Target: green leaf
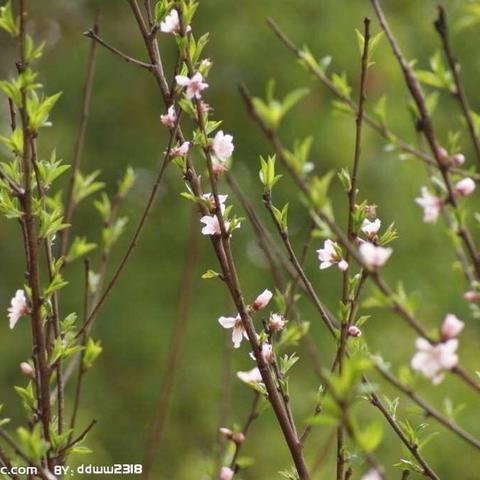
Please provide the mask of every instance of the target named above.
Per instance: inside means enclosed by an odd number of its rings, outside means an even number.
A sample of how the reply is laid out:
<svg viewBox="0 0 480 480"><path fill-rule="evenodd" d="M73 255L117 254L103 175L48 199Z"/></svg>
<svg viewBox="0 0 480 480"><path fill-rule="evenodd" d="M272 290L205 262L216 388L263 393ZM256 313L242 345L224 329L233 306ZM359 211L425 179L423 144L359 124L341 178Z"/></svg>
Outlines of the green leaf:
<svg viewBox="0 0 480 480"><path fill-rule="evenodd" d="M49 444L43 438L42 427L40 423L36 423L32 430L21 427L17 428L17 435L22 448L27 457L35 462L39 462L49 449Z"/></svg>
<svg viewBox="0 0 480 480"><path fill-rule="evenodd" d="M380 421L376 421L371 423L366 427L364 427L361 431L357 433L357 440L360 448L365 452L370 453L374 451L379 445L383 437L383 425Z"/></svg>
<svg viewBox="0 0 480 480"><path fill-rule="evenodd" d="M208 270L200 277L203 279L210 279L219 277L220 275L219 273L213 270Z"/></svg>
<svg viewBox="0 0 480 480"><path fill-rule="evenodd" d="M2 7L0 7L0 27L8 33L13 37L16 37L19 33L19 25L18 20L14 18L11 4L10 0Z"/></svg>
<svg viewBox="0 0 480 480"><path fill-rule="evenodd" d="M83 360L83 366L84 370L90 369L95 361L99 356L102 352L103 349L100 341L95 342L92 338L89 338L87 343L85 349Z"/></svg>
<svg viewBox="0 0 480 480"><path fill-rule="evenodd" d="M72 242L71 246L67 255L67 261L70 262L74 261L81 257L86 255L96 248L98 246L94 243L89 243L85 237L75 237L74 241Z"/></svg>
<svg viewBox="0 0 480 480"><path fill-rule="evenodd" d="M104 188L105 184L101 182L96 181L96 179L100 173L100 170L96 170L85 177L79 172L76 173L73 194L73 198L75 203L77 204L89 196L95 193Z"/></svg>

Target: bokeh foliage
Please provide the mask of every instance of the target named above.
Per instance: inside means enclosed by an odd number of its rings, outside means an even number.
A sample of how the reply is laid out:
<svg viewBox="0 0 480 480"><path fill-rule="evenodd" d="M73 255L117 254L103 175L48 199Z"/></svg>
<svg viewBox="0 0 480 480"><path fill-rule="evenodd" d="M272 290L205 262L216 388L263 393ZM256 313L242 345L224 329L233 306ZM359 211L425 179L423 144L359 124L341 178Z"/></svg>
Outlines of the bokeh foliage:
<svg viewBox="0 0 480 480"><path fill-rule="evenodd" d="M353 153L354 119L332 113L331 96L314 80L310 78L267 28L264 19L271 15L299 45L307 44L317 57L332 55L331 71L346 73L356 96L360 59L354 29L361 28L363 16L372 14L369 2L356 0L243 0L202 1L195 25L196 32L211 31L207 54L214 62L207 99L215 107L215 116L224 120L223 128L236 136L233 171L265 220L257 174L259 154L270 154L269 145L248 118L236 86L243 80L254 94L262 96L268 78L275 77L280 96L297 87L310 87L310 94L283 121L280 131L287 146L311 133L314 137L311 159L318 173L350 165ZM105 351L87 379L80 420L86 423L93 417L100 421L87 442L95 452L87 461L93 463L140 463L145 439L162 383L163 365L175 319L179 284L185 258L191 206L178 195L183 187L177 171L171 170L134 258L99 317L95 333L102 341ZM379 205L379 215L386 224L395 221L400 236L385 274L393 281L402 280L409 292L419 292L419 315L426 326L435 327L447 312L453 312L468 322L460 350L463 365L478 363L479 327L461 296L466 287L461 272L452 265L455 259L444 226L421 224L421 213L413 201L427 174L422 164L385 151L382 139L366 129L360 177L361 197ZM155 478L170 480L201 478L215 454L227 333L217 325L217 316L233 312L222 286L214 281L200 281L201 272L217 267L203 238L193 302L166 437L158 456ZM165 148L166 137L158 122L163 105L151 76L100 50L83 166L86 171L102 168L102 180L112 187L128 164L134 167L139 176L127 207L131 233ZM48 92L64 91L53 117L54 128L42 134L41 149L46 152L55 145L59 155L70 162L81 105L81 92L89 43L81 34L90 27L96 9L101 9L101 35L130 54L144 59L143 46L126 2L110 1L49 0L45 2L28 2L33 36L47 39L46 54L39 67ZM436 15L435 2L406 0L385 6L406 55L424 68L439 45L432 23ZM393 129L413 143L418 142L406 107L407 91L387 44L383 40L376 52L369 78L367 108L387 93L388 119ZM276 478L276 472L288 466L289 458L273 416L267 410L254 425L243 454L257 458L257 464L241 473L242 479ZM396 364L407 363L413 352L413 334L390 311L374 310L364 332L372 349ZM26 322L10 333L6 320L1 323L0 386L9 417L22 415L11 385L20 383L18 365L29 353L29 328ZM430 429L442 433L424 450L442 478L477 479L480 462L469 448L430 421ZM273 284L247 223L235 234L234 247L245 292L249 298ZM22 253L15 226L2 221L0 232L2 272L0 279L0 303L6 309L11 294L23 281ZM455 33L454 41L473 108L480 110L478 32L475 26ZM449 379L435 389L420 381L420 388L441 408L444 398L467 405L458 421L478 435L480 430L475 399L456 379ZM299 419L310 416L317 385L305 354L292 371L293 406ZM278 204L290 201L289 226L297 247L301 247L309 223L291 183L284 177L277 188ZM326 303L335 311L339 296L340 277L337 271L320 272L312 249L307 270ZM448 130L463 127L454 100L442 93L433 119L445 141ZM251 392L232 376L230 421L242 423L249 407ZM325 359L331 358L334 347L307 301L300 301L304 318L311 321L312 332ZM82 264L71 269L65 311L82 309ZM78 211L76 230L94 241L101 221L93 207L84 207ZM379 453L389 470L401 453L388 429ZM306 456L312 461L331 438L327 428L314 430ZM2 78L14 68L15 51L0 32ZM252 368L245 347L232 356L232 371ZM334 205L340 221L346 203L339 181L333 187ZM460 18L467 1L446 1L452 22ZM164 38L165 64L174 65L174 43ZM402 398L401 411L417 422L423 421ZM469 139L463 134L460 142L469 162L473 163ZM8 128L7 105L2 105L1 128ZM317 477L332 475L331 459ZM128 239L128 233L116 248L117 261ZM364 416L372 417L372 409L365 405Z"/></svg>

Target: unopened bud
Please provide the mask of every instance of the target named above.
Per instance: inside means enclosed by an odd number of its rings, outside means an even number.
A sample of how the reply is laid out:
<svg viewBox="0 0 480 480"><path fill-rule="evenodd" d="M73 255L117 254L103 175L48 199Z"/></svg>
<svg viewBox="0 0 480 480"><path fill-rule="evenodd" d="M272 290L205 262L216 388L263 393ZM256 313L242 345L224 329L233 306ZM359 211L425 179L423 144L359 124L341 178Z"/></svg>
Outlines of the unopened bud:
<svg viewBox="0 0 480 480"><path fill-rule="evenodd" d="M23 375L28 378L33 379L34 377L34 368L27 362L21 362L20 367L20 369Z"/></svg>

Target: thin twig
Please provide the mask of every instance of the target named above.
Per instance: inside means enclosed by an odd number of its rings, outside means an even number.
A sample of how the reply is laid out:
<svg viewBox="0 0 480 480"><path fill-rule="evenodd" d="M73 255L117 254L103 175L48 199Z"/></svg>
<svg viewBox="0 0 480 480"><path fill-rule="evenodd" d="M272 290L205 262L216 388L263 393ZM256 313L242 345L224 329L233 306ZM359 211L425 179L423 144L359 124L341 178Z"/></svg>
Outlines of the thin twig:
<svg viewBox="0 0 480 480"><path fill-rule="evenodd" d="M73 196L76 178L79 173L89 116L92 93L95 74L97 47L97 42L92 39L87 64L87 69L85 83L83 89L83 100L80 121L74 149L71 175L69 181L65 203L64 214L64 223L70 224L75 208L75 204ZM70 228L61 231L59 252L61 257L65 257L67 251ZM99 15L97 14L92 31L98 34L99 30Z"/></svg>
<svg viewBox="0 0 480 480"><path fill-rule="evenodd" d="M449 34L447 19L447 15L444 6L438 5L438 17L434 24L436 30L440 37L445 55L451 71L455 85L455 89L452 93L458 102L465 118L470 136L474 147L477 159L480 163L480 141L477 135L469 103L461 76L461 68L459 63L455 57L452 49Z"/></svg>

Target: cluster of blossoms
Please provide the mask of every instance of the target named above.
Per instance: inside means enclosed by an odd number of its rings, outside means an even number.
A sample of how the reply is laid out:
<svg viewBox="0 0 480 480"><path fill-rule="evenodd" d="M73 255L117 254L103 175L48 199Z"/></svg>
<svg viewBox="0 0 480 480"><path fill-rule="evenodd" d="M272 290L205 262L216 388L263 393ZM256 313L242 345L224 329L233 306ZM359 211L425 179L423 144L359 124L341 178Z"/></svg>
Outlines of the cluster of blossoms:
<svg viewBox="0 0 480 480"><path fill-rule="evenodd" d="M420 196L415 199L416 203L423 208L423 221L426 223L434 223L436 222L441 211L445 204L445 200L429 192L427 187L423 186L421 189ZM454 187L454 193L459 197L465 197L471 195L474 191L476 187L474 180L469 177L466 177L456 183Z"/></svg>
<svg viewBox="0 0 480 480"><path fill-rule="evenodd" d="M420 372L435 385L439 384L444 378L445 372L455 367L458 363L458 356L456 353L458 346L458 340L456 337L460 334L464 327L464 323L452 314L447 314L440 328L441 341L437 343L433 343L424 338L417 338L416 343L417 352L413 357L411 361L411 365L413 369Z"/></svg>
<svg viewBox="0 0 480 480"><path fill-rule="evenodd" d="M360 256L365 266L371 269L376 269L384 265L393 252L392 248L387 248L376 245L374 242L381 227L381 220L377 218L372 221L368 219L364 219L360 230L365 234L368 240L358 239ZM326 269L335 264L342 272L348 269L348 262L343 258L340 246L334 240L326 239L323 248L317 250L318 258L320 262L320 269Z"/></svg>

